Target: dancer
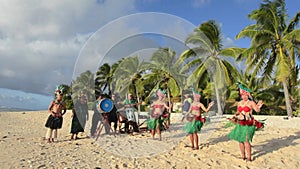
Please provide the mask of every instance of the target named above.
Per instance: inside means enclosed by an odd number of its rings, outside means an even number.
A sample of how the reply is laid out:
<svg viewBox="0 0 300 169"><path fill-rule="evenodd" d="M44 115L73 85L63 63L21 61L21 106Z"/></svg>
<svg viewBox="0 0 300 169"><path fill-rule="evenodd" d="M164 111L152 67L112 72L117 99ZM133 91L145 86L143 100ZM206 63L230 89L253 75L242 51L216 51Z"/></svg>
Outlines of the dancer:
<svg viewBox="0 0 300 169"><path fill-rule="evenodd" d="M235 128L229 133L228 137L239 142L239 146L241 151L241 155L243 160L252 161L251 154L251 146L250 142L251 142L254 135L256 129L259 128L264 127L262 123L255 120L252 114L253 108L256 112L260 112L260 108L262 107L263 103L264 102L260 101L257 104L253 101L249 99L251 91L248 88L244 87L240 84L239 85L239 93L242 100L238 102L237 109L237 111L235 115L231 120L236 124ZM247 153L247 158L246 156Z"/></svg>
<svg viewBox="0 0 300 169"><path fill-rule="evenodd" d="M86 97L87 96L84 95L80 96L78 102L77 100L77 104L76 102L72 111L72 115L71 132L69 133L72 133L71 139L75 139L74 140L78 139L78 133L80 132L84 132L86 121L88 121L89 114L88 113L88 107Z"/></svg>
<svg viewBox="0 0 300 169"><path fill-rule="evenodd" d="M60 129L62 126L63 120L63 116L66 112L66 103L62 100L64 93L64 89L62 85L58 85L55 91L56 97L56 99L51 102L48 108L48 111L50 114L46 122L45 127L49 128L48 129L46 135L46 139L48 143L54 142L54 137L56 140L58 129Z"/></svg>
<svg viewBox="0 0 300 169"><path fill-rule="evenodd" d="M197 132L199 131L200 132L202 127L205 122L205 117L204 119L201 115L201 109L206 112L208 112L213 105L214 103L213 101L209 103L208 107L206 109L205 107L200 101L201 96L200 92L194 91L193 92L193 96L194 100L191 105L189 110L186 114L185 116L188 121L185 126L184 129L185 130L188 132L190 139L191 143L191 147L193 150L197 150L199 149L198 140L198 136ZM189 116L190 113L193 116Z"/></svg>
<svg viewBox="0 0 300 169"><path fill-rule="evenodd" d="M157 97L158 95L158 100L152 103L153 104L149 107L152 108L152 111L150 120L148 122L148 126L151 130L152 137L154 140L155 132L156 130L159 137L160 142L161 140L161 133L163 122L162 116L165 109L170 109L172 105L168 106L165 101L165 93L163 90L159 89L156 91Z"/></svg>

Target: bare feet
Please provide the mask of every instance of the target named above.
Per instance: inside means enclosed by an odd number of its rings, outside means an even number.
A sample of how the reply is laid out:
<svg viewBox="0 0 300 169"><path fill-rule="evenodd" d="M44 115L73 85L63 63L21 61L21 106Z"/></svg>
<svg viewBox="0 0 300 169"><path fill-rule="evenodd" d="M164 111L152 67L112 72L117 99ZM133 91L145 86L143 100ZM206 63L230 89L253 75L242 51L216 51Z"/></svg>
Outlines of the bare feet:
<svg viewBox="0 0 300 169"><path fill-rule="evenodd" d="M191 149L195 150L199 150L199 147L194 147Z"/></svg>
<svg viewBox="0 0 300 169"><path fill-rule="evenodd" d="M51 139L49 137L46 141L47 143L51 143Z"/></svg>

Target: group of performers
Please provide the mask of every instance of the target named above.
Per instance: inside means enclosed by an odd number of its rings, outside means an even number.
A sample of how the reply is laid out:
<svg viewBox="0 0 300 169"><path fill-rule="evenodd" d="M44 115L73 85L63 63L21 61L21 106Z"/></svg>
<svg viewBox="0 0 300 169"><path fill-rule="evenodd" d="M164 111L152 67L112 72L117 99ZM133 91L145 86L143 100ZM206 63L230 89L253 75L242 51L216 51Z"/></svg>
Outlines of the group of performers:
<svg viewBox="0 0 300 169"><path fill-rule="evenodd" d="M238 103L237 107L237 111L232 118L228 119L235 124L235 128L230 132L228 136L230 139L238 141L241 153L241 158L248 161L252 161L251 152L251 142L256 130L263 127L263 123L254 119L252 111L260 112L260 108L263 106L263 102L259 100L256 104L251 98L250 90L239 84L239 92L241 99ZM117 123L119 123L119 131L121 131L120 123L125 123L125 132L129 133L130 129L129 126L133 127L133 131L138 132L139 128L134 113L135 107L139 105L133 98L133 94L128 94L127 98L122 103L115 101L114 95L110 98L113 102L113 106L110 112L103 112L98 106L104 98L104 95L100 95L95 102L93 107L94 113L92 120L91 134L94 136L96 132L99 121L103 120L104 117L108 124L108 129L106 126L106 133L109 133L109 129L111 129L111 122L114 122L114 130L116 131L117 127ZM203 111L208 112L214 104L213 101L209 103L207 108L200 102L201 94L197 91L193 91L193 100L186 95L183 107L184 109L184 114L182 121L186 118L186 122L183 128L189 135L192 150L199 150L198 135L206 120L201 114ZM164 120L170 116L166 111L171 109L172 105L167 104L165 92L164 90L159 89L156 91L157 99L150 106L150 119L147 120L147 125L151 132L152 138L155 139L156 132L161 142L161 131L169 127ZM46 134L46 138L47 142L54 142L54 139L57 138L57 129L62 128L63 116L66 112L66 103L61 100L64 94L64 89L62 86L58 86L55 92L56 94L56 99L51 102L49 106L48 111L50 114L46 122L45 127L49 128ZM71 139L77 139L78 132L84 132L85 123L88 119L88 108L86 98L81 95L78 100L74 105L74 109L72 110ZM104 114L108 116L103 117Z"/></svg>
<svg viewBox="0 0 300 169"><path fill-rule="evenodd" d="M55 91L56 99L52 100L48 108L48 112L51 114L48 117L45 125L48 129L45 137L48 143L50 143L54 142L57 137L58 131L62 126L63 122L63 116L66 112L66 102L63 101L63 97L65 93L65 89L62 85L58 85ZM77 100L74 104L74 108L72 110L72 115L71 130L70 133L72 134L70 138L75 140L78 139L78 133L80 132L84 132L84 129L89 116L88 112L88 108L86 96L84 95L80 95Z"/></svg>

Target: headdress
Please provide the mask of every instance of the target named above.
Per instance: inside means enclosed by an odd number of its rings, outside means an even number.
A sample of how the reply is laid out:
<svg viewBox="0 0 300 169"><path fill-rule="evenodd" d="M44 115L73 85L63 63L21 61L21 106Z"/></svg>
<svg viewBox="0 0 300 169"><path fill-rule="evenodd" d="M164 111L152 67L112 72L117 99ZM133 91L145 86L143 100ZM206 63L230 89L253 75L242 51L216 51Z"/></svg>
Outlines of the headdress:
<svg viewBox="0 0 300 169"><path fill-rule="evenodd" d="M65 90L63 86L64 85L58 85L56 88L55 93L59 92L57 93L61 94L64 94Z"/></svg>
<svg viewBox="0 0 300 169"><path fill-rule="evenodd" d="M158 90L157 88L156 94L159 95L160 94L165 95L166 93L166 91L159 88Z"/></svg>
<svg viewBox="0 0 300 169"><path fill-rule="evenodd" d="M196 90L192 89L193 95L196 95L201 96L201 92Z"/></svg>
<svg viewBox="0 0 300 169"><path fill-rule="evenodd" d="M251 96L250 92L251 94L251 90L239 83L238 86L239 90L239 94L242 95L246 94L245 95Z"/></svg>

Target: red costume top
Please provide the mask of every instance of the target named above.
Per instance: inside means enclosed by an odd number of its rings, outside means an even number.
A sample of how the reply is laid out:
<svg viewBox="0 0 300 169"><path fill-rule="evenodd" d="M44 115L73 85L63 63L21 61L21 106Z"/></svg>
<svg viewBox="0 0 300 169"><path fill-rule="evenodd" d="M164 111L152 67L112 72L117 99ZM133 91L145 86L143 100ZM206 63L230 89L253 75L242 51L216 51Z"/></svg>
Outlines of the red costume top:
<svg viewBox="0 0 300 169"><path fill-rule="evenodd" d="M251 110L252 109L248 106L242 106L244 107L240 106L238 108L238 112L242 112L242 111L246 112L250 112Z"/></svg>
<svg viewBox="0 0 300 169"><path fill-rule="evenodd" d="M192 105L191 110L200 110L200 107L198 106L193 106Z"/></svg>
<svg viewBox="0 0 300 169"><path fill-rule="evenodd" d="M164 106L165 105L161 105L157 104L158 105L154 105L154 108L163 108Z"/></svg>

